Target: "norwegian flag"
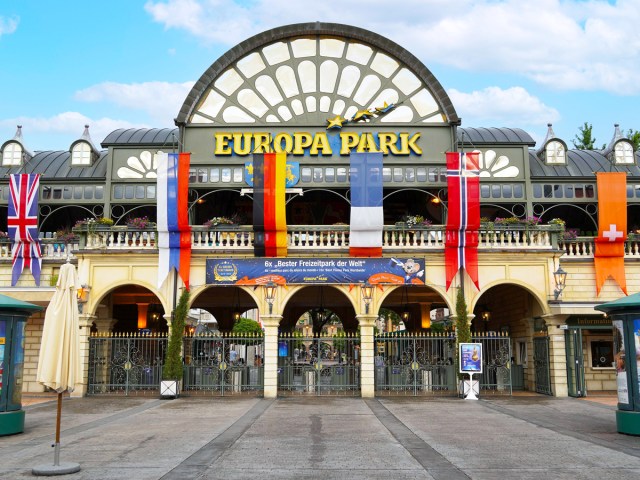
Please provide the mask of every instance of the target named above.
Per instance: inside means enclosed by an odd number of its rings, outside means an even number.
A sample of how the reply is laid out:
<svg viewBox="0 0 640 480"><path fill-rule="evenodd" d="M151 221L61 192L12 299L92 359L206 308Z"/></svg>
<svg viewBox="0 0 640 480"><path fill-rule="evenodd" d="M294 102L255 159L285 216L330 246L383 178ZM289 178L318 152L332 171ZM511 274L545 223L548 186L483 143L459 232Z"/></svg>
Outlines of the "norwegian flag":
<svg viewBox="0 0 640 480"><path fill-rule="evenodd" d="M465 269L478 289L478 259L477 255L478 231L480 224L479 191L479 156L477 152L467 153L448 152L446 156L447 162L447 180L449 204L446 230L445 253L446 277L446 289L448 290L453 279L460 268Z"/></svg>
<svg viewBox="0 0 640 480"><path fill-rule="evenodd" d="M10 179L10 195L8 207L8 233L12 243L12 255L13 259L12 274L12 286L15 286L24 269L29 268L35 280L36 285L40 285L40 278L42 258L38 232L38 195L40 174L11 174Z"/></svg>

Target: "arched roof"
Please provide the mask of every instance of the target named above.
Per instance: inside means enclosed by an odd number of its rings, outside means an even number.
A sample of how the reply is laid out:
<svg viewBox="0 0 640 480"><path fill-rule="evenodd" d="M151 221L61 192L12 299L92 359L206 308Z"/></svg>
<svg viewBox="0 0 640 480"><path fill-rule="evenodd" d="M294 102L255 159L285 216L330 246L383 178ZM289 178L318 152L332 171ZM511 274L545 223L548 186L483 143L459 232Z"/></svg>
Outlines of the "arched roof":
<svg viewBox="0 0 640 480"><path fill-rule="evenodd" d="M395 43L375 33L356 27L331 23L316 22L284 26L258 34L232 48L208 68L188 94L176 119L176 125L192 124L281 124L292 120L300 124L316 124L326 121L328 116L339 115L349 118L357 111L393 104L396 108L372 120L389 123L456 124L460 122L452 103L442 86L429 70L413 55Z"/></svg>
<svg viewBox="0 0 640 480"><path fill-rule="evenodd" d="M178 141L178 128L130 128L128 129L118 129L112 132L101 142L103 149L110 146L132 144L141 145L149 145L168 146L177 145Z"/></svg>
<svg viewBox="0 0 640 480"><path fill-rule="evenodd" d="M638 168L637 163L633 165L614 165L600 150L569 150L567 153L567 161L566 165L549 165L539 158L534 150L529 150L530 170L532 179L538 177L595 177L595 173L600 172L608 172L612 171L621 172L625 172L631 177L640 177L640 168Z"/></svg>
<svg viewBox="0 0 640 480"><path fill-rule="evenodd" d="M531 146L535 145L535 140L526 132L519 128L494 128L478 128L462 127L457 130L457 141L464 144L471 143L471 145L505 143L525 144Z"/></svg>
<svg viewBox="0 0 640 480"><path fill-rule="evenodd" d="M0 176L6 176L10 174L25 173L37 173L43 175L45 179L92 179L96 180L105 178L107 169L107 150L101 151L97 160L90 166L71 166L71 153L67 150L63 151L43 151L35 152L34 156L24 165L0 168Z"/></svg>

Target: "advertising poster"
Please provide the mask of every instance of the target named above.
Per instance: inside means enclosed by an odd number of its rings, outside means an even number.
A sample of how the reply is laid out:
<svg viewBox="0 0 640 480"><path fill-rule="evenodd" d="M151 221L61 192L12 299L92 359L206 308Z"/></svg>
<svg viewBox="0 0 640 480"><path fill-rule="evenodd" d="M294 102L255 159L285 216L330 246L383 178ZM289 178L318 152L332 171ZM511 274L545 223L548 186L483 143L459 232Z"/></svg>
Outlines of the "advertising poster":
<svg viewBox="0 0 640 480"><path fill-rule="evenodd" d="M271 282L281 285L294 284L357 284L361 283L380 284L410 284L425 285L425 266L424 259L408 258L288 258L217 259L206 259L206 284L247 285L261 285Z"/></svg>
<svg viewBox="0 0 640 480"><path fill-rule="evenodd" d="M635 345L636 357L636 370L638 378L637 377L638 388L640 392L640 319L633 319L633 328Z"/></svg>
<svg viewBox="0 0 640 480"><path fill-rule="evenodd" d="M616 378L617 386L618 402L622 404L629 404L628 387L626 370L625 366L626 358L624 344L624 337L623 320L613 320L612 323L613 329L614 351L614 359L616 370Z"/></svg>
<svg viewBox="0 0 640 480"><path fill-rule="evenodd" d="M460 364L460 373L482 373L482 343L461 343L459 346L460 350L459 352Z"/></svg>

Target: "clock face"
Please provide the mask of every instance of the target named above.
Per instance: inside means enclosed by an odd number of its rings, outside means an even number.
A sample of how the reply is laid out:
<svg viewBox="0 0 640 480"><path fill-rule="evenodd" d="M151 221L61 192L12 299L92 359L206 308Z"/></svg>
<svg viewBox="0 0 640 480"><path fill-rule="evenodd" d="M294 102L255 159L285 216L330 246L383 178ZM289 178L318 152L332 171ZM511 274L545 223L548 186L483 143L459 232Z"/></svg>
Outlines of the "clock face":
<svg viewBox="0 0 640 480"><path fill-rule="evenodd" d="M622 163L626 164L633 163L633 149L631 144L627 142L618 142L615 146L615 163Z"/></svg>
<svg viewBox="0 0 640 480"><path fill-rule="evenodd" d="M565 164L565 149L563 144L559 142L553 141L547 144L546 149L546 157L547 163L560 164Z"/></svg>

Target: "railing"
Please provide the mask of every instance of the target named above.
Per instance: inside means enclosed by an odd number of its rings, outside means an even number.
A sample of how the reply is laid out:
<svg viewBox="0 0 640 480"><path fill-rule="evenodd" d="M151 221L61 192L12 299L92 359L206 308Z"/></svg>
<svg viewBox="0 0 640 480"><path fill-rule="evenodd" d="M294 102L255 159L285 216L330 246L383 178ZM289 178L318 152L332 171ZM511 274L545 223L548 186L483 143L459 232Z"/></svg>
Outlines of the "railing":
<svg viewBox="0 0 640 480"><path fill-rule="evenodd" d="M73 252L79 250L79 242L76 241L69 244L58 241L52 238L44 238L40 240L42 256L43 259L63 259L67 257L67 253ZM12 246L11 241L5 238L0 241L0 258L8 259L12 259Z"/></svg>
<svg viewBox="0 0 640 480"><path fill-rule="evenodd" d="M506 249L510 250L531 249L540 249L549 250L555 248L559 229L554 226L532 226L515 225L506 227L484 228L478 232L478 249ZM97 229L80 231L80 248L86 250L123 250L128 249L155 250L157 233L152 229L133 229L126 227L105 227ZM288 225L288 251L293 252L308 252L309 249L345 253L349 247L349 225ZM192 226L191 241L193 250L205 250L209 252L252 252L254 237L252 225L222 225L211 229L200 226ZM444 226L412 227L394 225L383 227L382 240L383 251L392 252L411 251L417 249L424 251L444 249L446 233Z"/></svg>
<svg viewBox="0 0 640 480"><path fill-rule="evenodd" d="M559 240L558 245L560 249L564 252L563 258L593 258L595 251L595 241L594 237L577 237L576 239L568 240ZM640 239L635 238L625 241L625 257L629 257L636 258L640 257Z"/></svg>

